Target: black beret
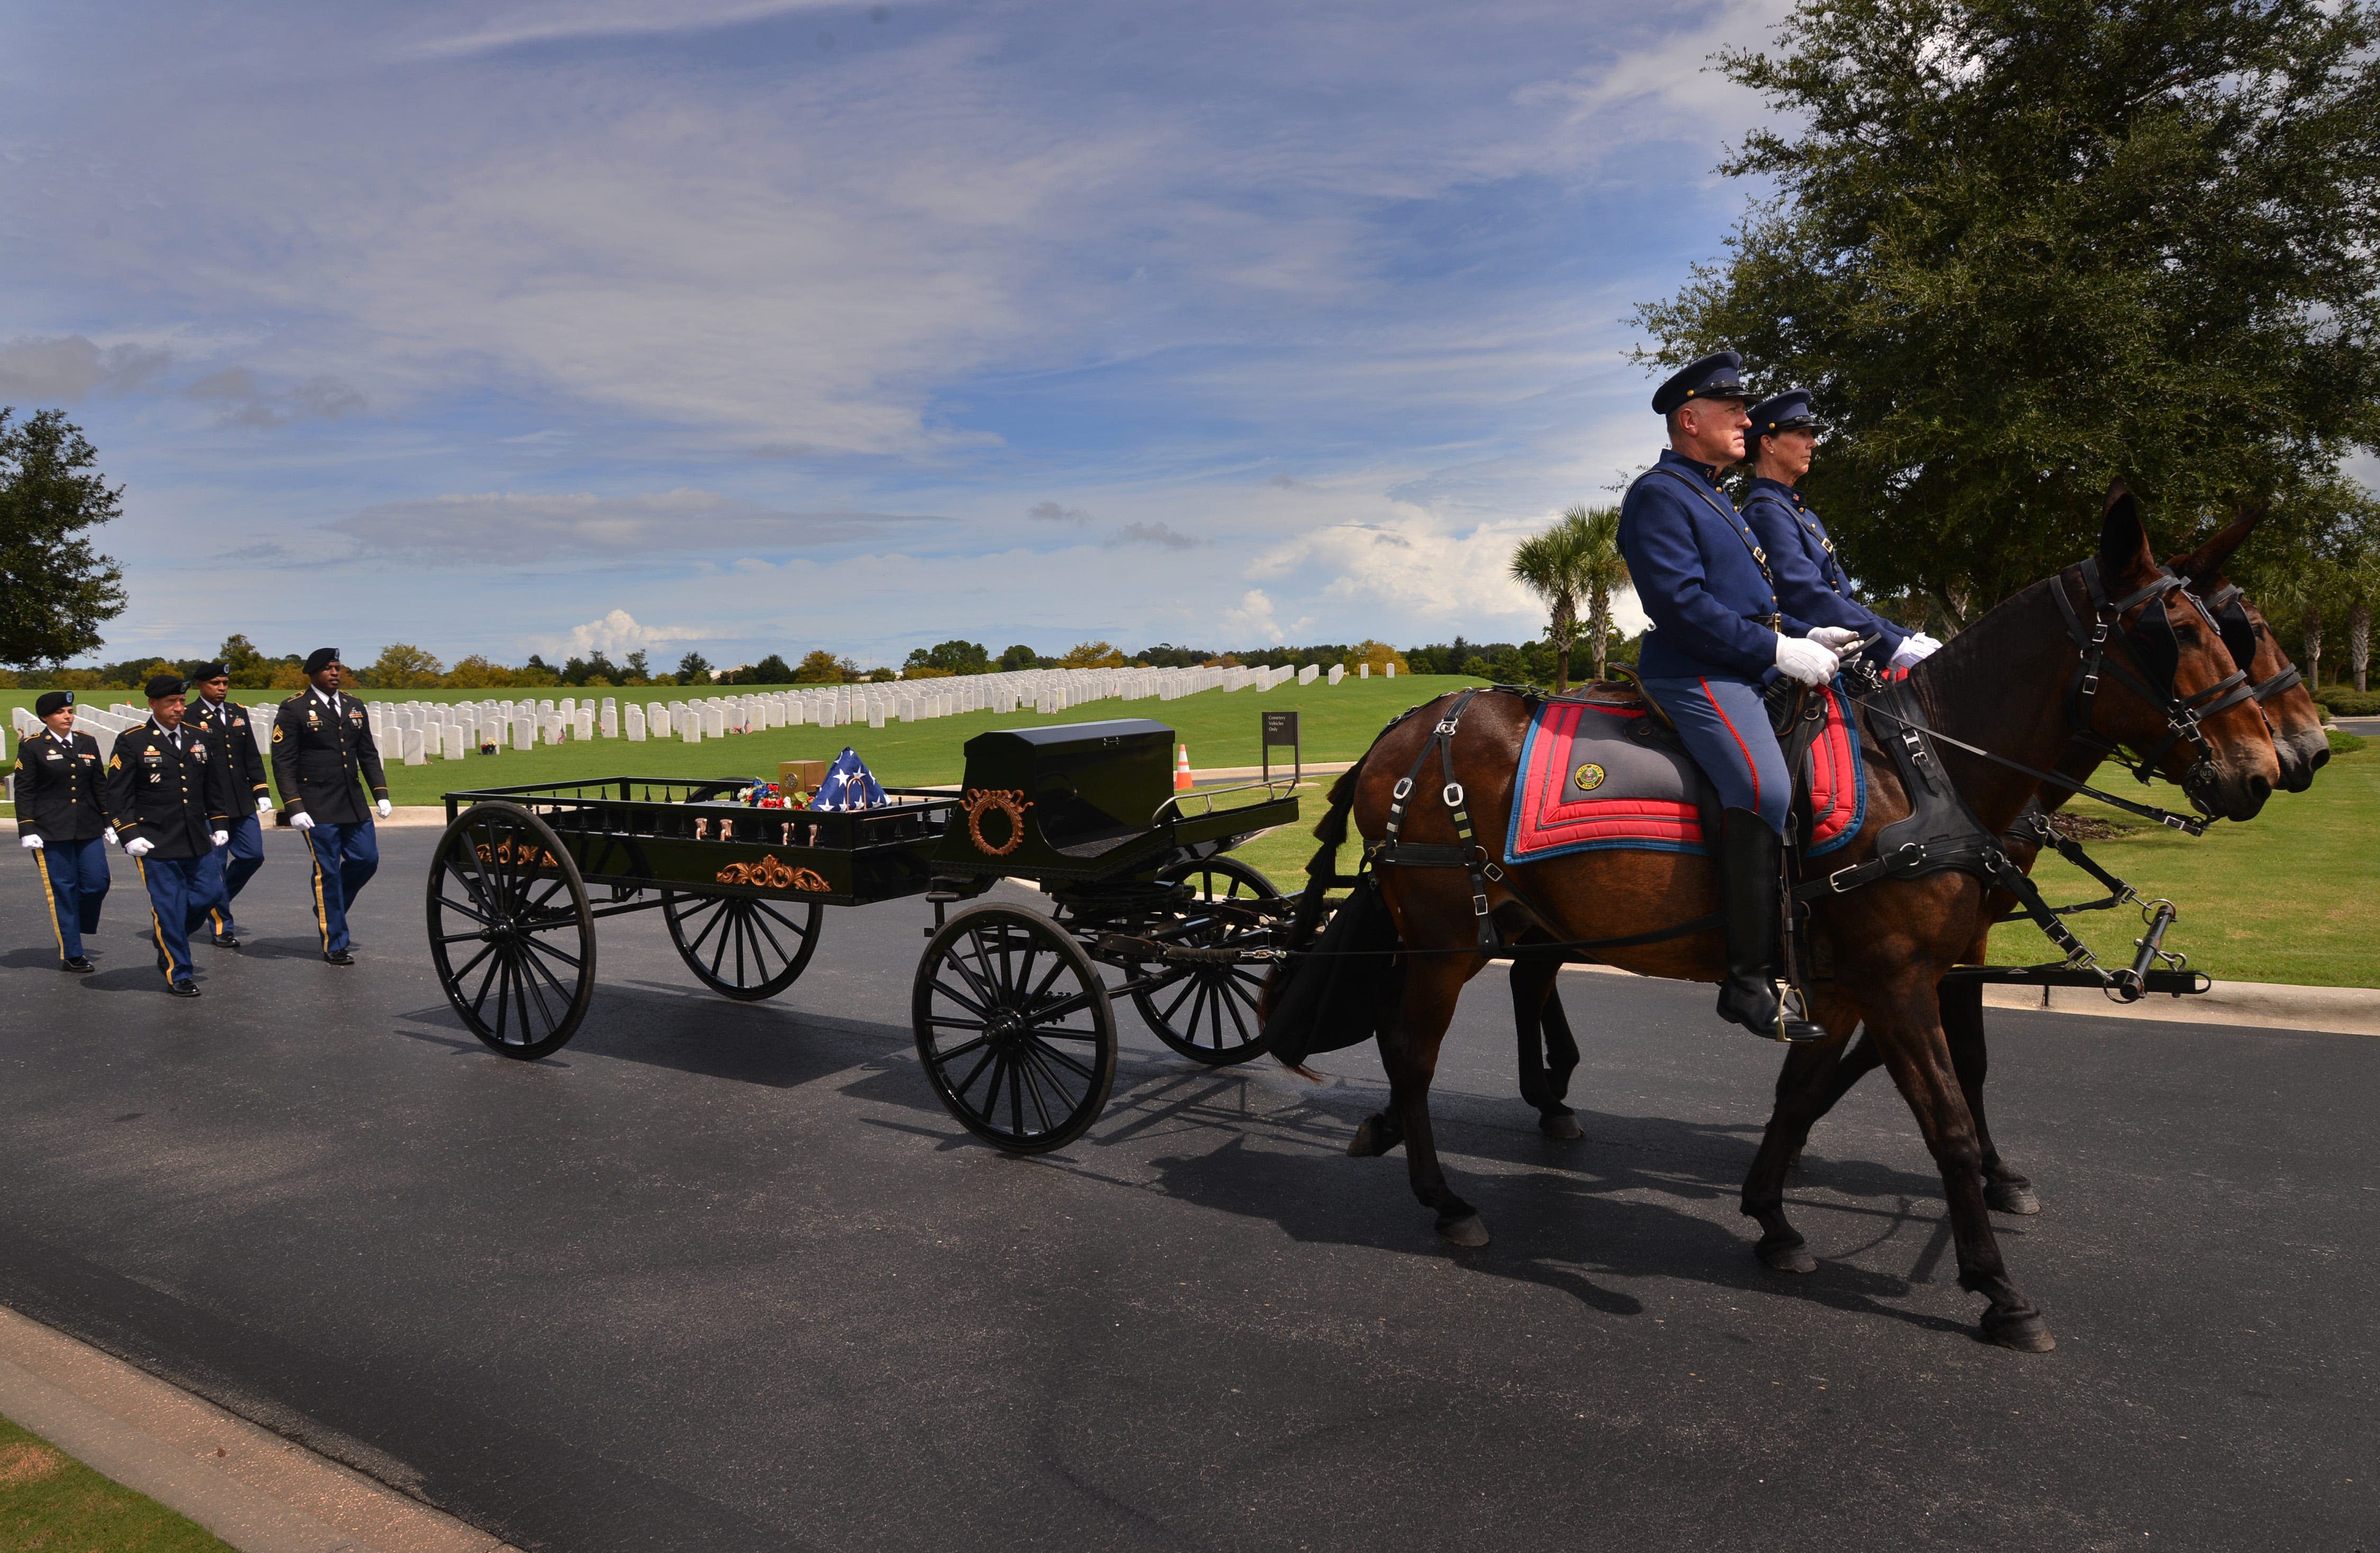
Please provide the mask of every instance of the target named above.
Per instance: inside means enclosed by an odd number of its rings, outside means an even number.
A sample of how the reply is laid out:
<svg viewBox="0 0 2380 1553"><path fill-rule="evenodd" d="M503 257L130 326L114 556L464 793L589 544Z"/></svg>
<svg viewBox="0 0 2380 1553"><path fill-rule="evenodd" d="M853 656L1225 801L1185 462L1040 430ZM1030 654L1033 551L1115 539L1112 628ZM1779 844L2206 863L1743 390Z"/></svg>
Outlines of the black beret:
<svg viewBox="0 0 2380 1553"><path fill-rule="evenodd" d="M34 704L35 716L45 719L74 705L75 701L74 694L70 691L51 691L39 697Z"/></svg>
<svg viewBox="0 0 2380 1553"><path fill-rule="evenodd" d="M200 665L188 676L193 684L229 676L226 664L217 661Z"/></svg>
<svg viewBox="0 0 2380 1553"><path fill-rule="evenodd" d="M310 675L321 673L331 664L340 661L339 649L333 648L319 648L309 655L304 663L305 672Z"/></svg>
<svg viewBox="0 0 2380 1553"><path fill-rule="evenodd" d="M1750 395L1740 382L1742 357L1734 351L1721 351L1694 361L1665 382L1653 397L1654 413L1666 416L1694 398L1722 399L1726 398L1749 399Z"/></svg>
<svg viewBox="0 0 2380 1553"><path fill-rule="evenodd" d="M187 686L179 676L172 674L159 674L149 679L144 687L144 693L147 698L152 701L186 694Z"/></svg>
<svg viewBox="0 0 2380 1553"><path fill-rule="evenodd" d="M1811 409L1809 390L1796 388L1787 390L1754 406L1749 413L1753 422L1749 435L1758 437L1776 431L1806 428L1815 424Z"/></svg>

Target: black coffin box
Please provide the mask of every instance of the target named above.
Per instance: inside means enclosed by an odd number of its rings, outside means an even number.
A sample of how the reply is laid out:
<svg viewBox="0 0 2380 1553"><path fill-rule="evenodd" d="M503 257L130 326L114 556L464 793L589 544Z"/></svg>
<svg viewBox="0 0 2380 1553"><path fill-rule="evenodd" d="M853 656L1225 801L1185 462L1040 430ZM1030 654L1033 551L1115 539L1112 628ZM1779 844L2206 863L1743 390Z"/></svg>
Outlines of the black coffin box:
<svg viewBox="0 0 2380 1553"><path fill-rule="evenodd" d="M965 743L962 812L948 831L937 858L974 873L1095 872L1097 862L1148 832L1172 792L1176 734L1170 727L1148 720L1126 720L989 731Z"/></svg>

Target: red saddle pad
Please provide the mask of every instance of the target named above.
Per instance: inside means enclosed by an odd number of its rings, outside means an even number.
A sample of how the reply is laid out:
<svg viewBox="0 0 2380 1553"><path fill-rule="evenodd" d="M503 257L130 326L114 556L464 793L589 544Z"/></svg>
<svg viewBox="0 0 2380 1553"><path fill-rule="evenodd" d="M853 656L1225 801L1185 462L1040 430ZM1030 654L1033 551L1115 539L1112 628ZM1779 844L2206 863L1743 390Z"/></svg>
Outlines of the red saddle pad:
<svg viewBox="0 0 2380 1553"><path fill-rule="evenodd" d="M1520 778L1503 860L1515 865L1583 851L1615 849L1658 850L1707 855L1701 806L1709 800L1706 781L1689 758L1665 744L1645 744L1631 736L1632 724L1651 714L1639 705L1559 700L1539 707L1524 742ZM1812 745L1810 803L1815 824L1808 857L1819 856L1847 843L1864 820L1864 782L1844 697L1829 688L1824 726Z"/></svg>

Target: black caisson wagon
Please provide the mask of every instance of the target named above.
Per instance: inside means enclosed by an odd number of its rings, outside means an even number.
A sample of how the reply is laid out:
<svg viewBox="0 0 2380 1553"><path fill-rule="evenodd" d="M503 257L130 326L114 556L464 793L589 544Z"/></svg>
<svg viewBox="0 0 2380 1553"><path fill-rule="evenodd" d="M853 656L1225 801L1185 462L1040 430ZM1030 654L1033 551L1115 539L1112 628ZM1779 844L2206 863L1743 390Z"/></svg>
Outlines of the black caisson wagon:
<svg viewBox="0 0 2380 1553"><path fill-rule="evenodd" d="M764 1000L793 985L811 960L828 904L851 907L924 894L936 917L915 977L911 1013L918 1051L935 1090L967 1130L1004 1150L1039 1153L1076 1139L1105 1106L1117 1065L1113 999L1123 994L1172 1049L1206 1065L1242 1062L1260 1051L1256 998L1264 962L1284 942L1292 903L1228 851L1256 833L1298 818L1293 778L1197 794L1172 793L1173 730L1144 719L985 732L966 743L961 789L888 788L883 807L837 812L757 807L736 798L754 780L688 781L626 777L454 793L426 890L430 947L443 989L467 1025L493 1050L526 1061L560 1049L584 1020L595 991L598 919L654 909L696 979L730 999ZM1002 877L1038 885L1052 909L976 900Z"/></svg>

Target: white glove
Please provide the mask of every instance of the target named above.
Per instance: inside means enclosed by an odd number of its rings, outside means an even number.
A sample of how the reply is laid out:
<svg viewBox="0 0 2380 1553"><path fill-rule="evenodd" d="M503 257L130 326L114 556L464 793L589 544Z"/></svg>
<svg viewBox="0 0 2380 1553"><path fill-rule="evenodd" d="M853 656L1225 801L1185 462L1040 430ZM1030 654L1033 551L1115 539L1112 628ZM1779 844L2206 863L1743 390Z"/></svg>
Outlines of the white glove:
<svg viewBox="0 0 2380 1553"><path fill-rule="evenodd" d="M391 817L393 811L392 801L386 798L378 799L376 806L379 816L383 819Z"/></svg>
<svg viewBox="0 0 2380 1553"><path fill-rule="evenodd" d="M273 807L273 800L268 795L260 795L256 800L256 807L259 816L271 813Z"/></svg>
<svg viewBox="0 0 2380 1553"><path fill-rule="evenodd" d="M1840 659L1833 649L1804 638L1780 636L1777 637L1775 662L1778 668L1787 676L1809 686L1824 686L1831 680L1839 669Z"/></svg>
<svg viewBox="0 0 2380 1553"><path fill-rule="evenodd" d="M216 831L212 832L212 843L217 849L227 845L230 838L228 831Z"/></svg>
<svg viewBox="0 0 2380 1553"><path fill-rule="evenodd" d="M40 835L28 832L21 837L20 845L29 850L42 850L45 843Z"/></svg>
<svg viewBox="0 0 2380 1553"><path fill-rule="evenodd" d="M124 849L128 855L138 858L144 855L153 848L155 843L150 838L140 837L124 844Z"/></svg>
<svg viewBox="0 0 2380 1553"><path fill-rule="evenodd" d="M105 844L112 847L121 845L120 840L115 829L111 826L103 831L103 839Z"/></svg>
<svg viewBox="0 0 2380 1553"><path fill-rule="evenodd" d="M1898 669L1911 666L1937 651L1942 644L1921 632L1912 634L1903 639L1891 657L1888 666Z"/></svg>
<svg viewBox="0 0 2380 1553"><path fill-rule="evenodd" d="M300 811L291 817L290 823L293 828L302 831L310 830L315 824L309 812Z"/></svg>
<svg viewBox="0 0 2380 1553"><path fill-rule="evenodd" d="M1817 626L1806 633L1805 639L1840 653L1858 639L1860 633L1847 628Z"/></svg>

